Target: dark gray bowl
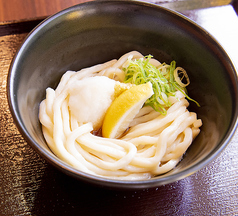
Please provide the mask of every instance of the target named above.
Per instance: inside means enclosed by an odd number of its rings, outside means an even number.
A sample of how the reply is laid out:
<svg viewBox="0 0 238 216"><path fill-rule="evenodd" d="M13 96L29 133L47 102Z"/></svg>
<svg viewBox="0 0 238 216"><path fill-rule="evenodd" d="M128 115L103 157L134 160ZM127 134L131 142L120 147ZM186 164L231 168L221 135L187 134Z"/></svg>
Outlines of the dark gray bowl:
<svg viewBox="0 0 238 216"><path fill-rule="evenodd" d="M72 7L56 14L45 20L29 34L13 59L9 73L8 82L8 97L11 112L19 130L29 144L46 160L65 173L76 178L96 185L123 188L148 188L176 181L196 172L214 159L225 148L235 131L237 125L238 99L237 78L235 69L228 55L209 33L182 15L155 5L133 1L95 1ZM189 75L191 83L188 89L189 95L200 103L201 108L192 103L189 109L197 112L199 118L203 119L203 124L200 134L188 150L183 159L175 169L165 174L146 181L126 181L110 180L86 174L71 167L56 157L49 149L43 137L40 124L38 119L39 103L45 98L45 88L50 87L56 87L62 74L68 70L77 70L116 58L131 50L139 50L143 55L151 54L160 61L170 63L171 60L176 60L177 64L185 68Z"/></svg>

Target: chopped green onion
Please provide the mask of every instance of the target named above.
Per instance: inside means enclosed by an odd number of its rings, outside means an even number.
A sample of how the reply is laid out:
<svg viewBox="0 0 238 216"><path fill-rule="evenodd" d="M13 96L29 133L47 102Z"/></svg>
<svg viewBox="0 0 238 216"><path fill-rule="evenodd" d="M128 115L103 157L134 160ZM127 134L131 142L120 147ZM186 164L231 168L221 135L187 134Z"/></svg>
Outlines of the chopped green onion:
<svg viewBox="0 0 238 216"><path fill-rule="evenodd" d="M155 110L165 115L167 113L165 109L171 106L168 97L170 96L174 96L177 90L181 91L185 96L188 99L194 102L199 106L199 104L194 100L190 98L187 94L186 86L190 83L188 76L186 72L183 68L179 67L176 68L176 63L177 62L173 61L168 65L164 63L156 67L149 62L153 55L149 55L142 58L133 60L129 59L127 60L129 61L126 67L123 69L125 73L125 78L124 83L130 83L138 85L144 83L151 82L153 89L154 93L145 103L145 105L149 105ZM186 83L183 83L184 78L186 81Z"/></svg>

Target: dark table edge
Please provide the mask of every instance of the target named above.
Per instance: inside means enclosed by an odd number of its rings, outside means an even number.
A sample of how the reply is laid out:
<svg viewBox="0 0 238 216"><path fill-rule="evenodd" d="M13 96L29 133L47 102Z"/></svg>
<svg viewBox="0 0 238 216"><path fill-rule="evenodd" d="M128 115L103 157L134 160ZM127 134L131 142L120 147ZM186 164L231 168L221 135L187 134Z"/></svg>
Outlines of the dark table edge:
<svg viewBox="0 0 238 216"><path fill-rule="evenodd" d="M41 17L39 18L27 20L12 21L6 22L0 22L0 37L2 36L11 35L15 34L28 33L41 22L47 17Z"/></svg>
<svg viewBox="0 0 238 216"><path fill-rule="evenodd" d="M237 15L238 15L238 0L233 0L231 4L233 7Z"/></svg>

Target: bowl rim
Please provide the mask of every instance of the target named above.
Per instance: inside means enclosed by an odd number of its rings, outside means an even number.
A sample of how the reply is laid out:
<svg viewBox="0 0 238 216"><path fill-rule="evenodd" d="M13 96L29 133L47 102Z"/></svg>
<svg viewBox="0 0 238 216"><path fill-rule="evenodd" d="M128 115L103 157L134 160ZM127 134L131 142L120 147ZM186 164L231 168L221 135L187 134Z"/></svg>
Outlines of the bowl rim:
<svg viewBox="0 0 238 216"><path fill-rule="evenodd" d="M59 159L51 152L46 150L34 140L25 128L20 116L19 113L15 112L16 108L13 91L14 79L16 72L16 66L18 62L19 56L24 50L28 43L37 32L41 31L42 28L55 19L67 13L70 13L83 7L91 6L95 6L98 4L129 4L147 7L151 7L177 17L195 27L213 41L223 53L229 61L230 66L236 71L234 64L225 50L220 44L209 32L192 20L179 12L154 4L146 2L134 0L130 1L124 0L102 0L98 1L91 1L75 5L58 12L45 19L36 26L26 37L16 52L11 62L7 79L7 97L10 111L14 121L19 131L29 145L42 157L48 162L66 174L77 179L83 180L85 182L91 183L94 185L123 189L147 188L154 187L174 182L189 176L203 168L216 158L225 149L235 133L238 123L237 116L238 118L238 109L235 109L234 116L227 132L221 141L219 146L214 149L198 163L194 164L178 173L173 173L168 176L156 177L146 180L115 180L89 174L76 169ZM238 108L238 83L237 78L233 81L236 82L236 102L235 107Z"/></svg>

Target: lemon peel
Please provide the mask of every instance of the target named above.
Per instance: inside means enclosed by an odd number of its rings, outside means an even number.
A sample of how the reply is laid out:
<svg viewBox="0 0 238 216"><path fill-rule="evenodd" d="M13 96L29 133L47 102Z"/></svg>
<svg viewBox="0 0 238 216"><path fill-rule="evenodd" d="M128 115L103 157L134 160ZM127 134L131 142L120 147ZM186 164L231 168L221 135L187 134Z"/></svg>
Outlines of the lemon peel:
<svg viewBox="0 0 238 216"><path fill-rule="evenodd" d="M118 138L125 132L128 127L130 123L134 118L144 104L146 100L152 96L154 92L153 91L152 85L149 81L148 83L139 85L135 85L121 93L112 103L111 105L106 112L102 127L102 136L106 138Z"/></svg>

